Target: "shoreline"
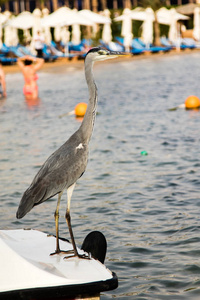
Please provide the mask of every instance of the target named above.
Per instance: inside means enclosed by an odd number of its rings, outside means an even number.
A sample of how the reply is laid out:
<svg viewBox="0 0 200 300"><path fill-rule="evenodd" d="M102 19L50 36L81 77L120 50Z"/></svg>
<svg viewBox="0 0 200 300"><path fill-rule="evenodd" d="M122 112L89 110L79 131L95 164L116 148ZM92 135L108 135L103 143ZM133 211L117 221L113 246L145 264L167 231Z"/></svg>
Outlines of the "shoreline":
<svg viewBox="0 0 200 300"><path fill-rule="evenodd" d="M84 59L80 59L74 58L70 60L67 58L62 57L64 58L58 58L56 61L52 62L45 62L41 70L39 71L48 72L60 72L63 68L66 72L67 68L70 71L75 70L82 69L84 65ZM125 57L119 57L117 60L118 62L130 60L147 59L151 57L157 58L158 57L167 57L177 55L188 55L188 54L200 51L200 47L198 50L198 48L196 49L187 49L178 51L174 49L164 53L165 52L151 53L145 53L137 55L128 55ZM21 72L17 64L17 63L13 65L3 65L3 69L6 75L7 74L16 73ZM114 61L110 60L106 62L109 63L114 63L112 62Z"/></svg>

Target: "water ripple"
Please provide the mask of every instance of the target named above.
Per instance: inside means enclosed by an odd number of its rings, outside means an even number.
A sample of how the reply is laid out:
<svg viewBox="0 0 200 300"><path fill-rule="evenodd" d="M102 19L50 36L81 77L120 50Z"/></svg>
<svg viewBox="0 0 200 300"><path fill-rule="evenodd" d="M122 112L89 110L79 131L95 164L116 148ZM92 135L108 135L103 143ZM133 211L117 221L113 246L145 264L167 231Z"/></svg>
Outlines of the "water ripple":
<svg viewBox="0 0 200 300"><path fill-rule="evenodd" d="M92 230L100 230L105 234L108 244L106 265L119 276L119 288L101 295L102 300L114 299L127 300L177 300L200 299L199 261L200 251L200 216L199 212L200 200L200 170L199 145L200 111L178 110L169 113L168 108L176 106L183 102L188 95L193 94L199 95L199 69L200 53L147 58L102 66L97 65L94 72L99 90L99 106L94 131L90 144L90 154L87 170L78 182L72 198L71 210L74 233L79 247L88 232ZM23 82L19 74L7 74L8 98L0 110L0 148L0 187L1 229L6 229L30 227L54 234L54 215L57 197L43 203L35 208L20 221L15 218L17 207L23 193L47 157L61 145L81 125L73 116L59 119L59 115L72 110L78 101L87 101L88 94L82 71L74 71L70 74L62 70L62 76L57 76L53 73L41 72L39 83L41 101L40 106L30 109L24 101L22 93ZM60 232L63 237L69 238L65 217L68 196L64 192L60 212ZM145 151L149 154L143 157L141 151Z"/></svg>

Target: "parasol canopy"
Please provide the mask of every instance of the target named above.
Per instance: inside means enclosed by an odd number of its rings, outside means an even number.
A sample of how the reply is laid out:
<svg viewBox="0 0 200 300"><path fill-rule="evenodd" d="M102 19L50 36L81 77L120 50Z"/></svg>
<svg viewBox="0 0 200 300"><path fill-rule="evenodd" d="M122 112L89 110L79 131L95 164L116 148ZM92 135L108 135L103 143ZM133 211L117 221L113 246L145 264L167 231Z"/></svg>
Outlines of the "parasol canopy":
<svg viewBox="0 0 200 300"><path fill-rule="evenodd" d="M57 25L62 26L67 26L76 24L90 26L94 24L89 20L79 14L76 10L72 10L66 7L62 7L45 17L42 21L42 26L56 27Z"/></svg>
<svg viewBox="0 0 200 300"><path fill-rule="evenodd" d="M86 19L93 23L100 24L110 24L111 22L111 21L110 17L101 15L99 14L86 9L80 11L77 13Z"/></svg>
<svg viewBox="0 0 200 300"><path fill-rule="evenodd" d="M200 7L200 5L195 3L187 3L189 4L182 5L177 7L176 10L178 13L186 15L190 15L194 14L194 11L196 7Z"/></svg>
<svg viewBox="0 0 200 300"><path fill-rule="evenodd" d="M21 13L16 17L11 20L9 20L9 26L20 29L23 29L21 30L32 28L34 24L34 17L30 12L26 11L25 11Z"/></svg>

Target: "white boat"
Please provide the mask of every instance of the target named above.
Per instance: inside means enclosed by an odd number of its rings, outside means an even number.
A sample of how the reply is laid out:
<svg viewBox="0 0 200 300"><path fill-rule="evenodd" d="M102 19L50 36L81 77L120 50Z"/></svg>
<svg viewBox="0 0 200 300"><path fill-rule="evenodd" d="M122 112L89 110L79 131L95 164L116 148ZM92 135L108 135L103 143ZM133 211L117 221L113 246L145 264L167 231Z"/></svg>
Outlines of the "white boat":
<svg viewBox="0 0 200 300"><path fill-rule="evenodd" d="M50 236L45 233L35 230L28 230L21 229L17 230L0 230L0 299L52 299L70 299L90 297L104 291L115 289L118 285L118 280L116 274L107 269L102 263L94 259L82 259L75 257L65 258L67 254L62 253L54 255L49 254L55 251L56 240L54 236ZM60 248L63 250L72 250L72 245L66 241L60 240ZM83 250L78 249L79 254L84 254Z"/></svg>

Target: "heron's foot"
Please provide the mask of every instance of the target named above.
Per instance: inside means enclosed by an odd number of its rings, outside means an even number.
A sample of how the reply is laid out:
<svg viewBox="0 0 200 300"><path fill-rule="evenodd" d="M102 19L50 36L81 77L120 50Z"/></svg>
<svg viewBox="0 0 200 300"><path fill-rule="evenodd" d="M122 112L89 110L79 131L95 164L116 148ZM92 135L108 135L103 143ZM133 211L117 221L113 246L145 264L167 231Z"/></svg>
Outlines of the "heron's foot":
<svg viewBox="0 0 200 300"><path fill-rule="evenodd" d="M56 252L50 253L50 256L52 256L56 254L70 254L74 252L73 250L68 250L64 251L66 250L59 250L61 249L54 251Z"/></svg>
<svg viewBox="0 0 200 300"><path fill-rule="evenodd" d="M78 255L74 254L72 255L63 257L65 258L63 259L66 259L74 257L78 257L80 259L86 259L90 260L92 258L88 255L90 254L76 254Z"/></svg>

